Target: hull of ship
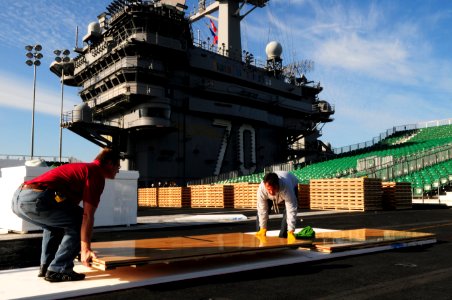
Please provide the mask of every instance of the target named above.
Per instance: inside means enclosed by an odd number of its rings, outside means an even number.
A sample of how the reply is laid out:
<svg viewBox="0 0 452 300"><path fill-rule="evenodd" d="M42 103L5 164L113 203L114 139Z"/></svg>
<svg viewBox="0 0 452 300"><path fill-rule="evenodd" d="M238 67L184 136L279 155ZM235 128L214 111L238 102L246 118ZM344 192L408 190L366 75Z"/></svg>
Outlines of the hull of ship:
<svg viewBox="0 0 452 300"><path fill-rule="evenodd" d="M131 148L127 150L131 157L132 168L139 170L141 185L148 186L173 182L180 184L196 179L207 177L223 173L239 170L239 174L247 174L256 171L262 171L264 167L276 163L283 163L286 159L284 136L279 133L277 128L267 128L246 121L217 119L213 116L209 117L194 116L189 114L177 113L172 118L174 129L163 130L159 129L149 129L139 130L129 135Z"/></svg>

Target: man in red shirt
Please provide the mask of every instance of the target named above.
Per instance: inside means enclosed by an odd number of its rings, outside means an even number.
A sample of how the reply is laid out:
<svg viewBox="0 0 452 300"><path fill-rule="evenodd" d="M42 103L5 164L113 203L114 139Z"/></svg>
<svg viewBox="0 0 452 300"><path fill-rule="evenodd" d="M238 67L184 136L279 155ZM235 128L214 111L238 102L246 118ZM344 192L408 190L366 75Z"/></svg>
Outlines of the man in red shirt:
<svg viewBox="0 0 452 300"><path fill-rule="evenodd" d="M53 169L31 180L25 182L18 189L12 199L12 206L13 212L23 219L43 228L43 235L39 276L50 282L83 280L85 275L73 271L75 257L80 253L82 263L87 266L92 259L97 257L91 248L91 239L94 222L94 215L99 203L105 184L105 179L114 179L120 168L120 153L106 147L97 156L92 163L72 163L63 165ZM83 202L83 208L78 205Z"/></svg>

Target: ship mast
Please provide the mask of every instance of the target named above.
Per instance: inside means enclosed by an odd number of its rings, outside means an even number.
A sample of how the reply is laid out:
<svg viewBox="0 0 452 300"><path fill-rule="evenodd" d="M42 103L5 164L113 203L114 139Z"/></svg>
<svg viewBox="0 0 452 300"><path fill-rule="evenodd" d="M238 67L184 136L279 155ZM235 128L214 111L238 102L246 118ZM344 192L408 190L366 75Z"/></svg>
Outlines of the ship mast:
<svg viewBox="0 0 452 300"><path fill-rule="evenodd" d="M206 0L199 0L199 7L196 13L190 17L190 22L194 22L204 17L205 17L218 21L218 52L226 56L233 58L240 59L242 50L241 43L241 31L240 22L257 7L264 7L269 0L217 0L206 6L205 5ZM242 14L245 4L249 4L253 6L252 8ZM211 15L218 11L218 18Z"/></svg>

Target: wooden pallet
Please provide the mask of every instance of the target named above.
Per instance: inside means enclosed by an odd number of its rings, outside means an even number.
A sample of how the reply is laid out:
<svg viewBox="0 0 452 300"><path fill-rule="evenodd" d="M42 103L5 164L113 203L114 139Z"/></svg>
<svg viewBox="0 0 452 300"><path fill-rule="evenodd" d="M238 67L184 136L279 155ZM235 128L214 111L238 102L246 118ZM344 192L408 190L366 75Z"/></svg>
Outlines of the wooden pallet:
<svg viewBox="0 0 452 300"><path fill-rule="evenodd" d="M310 189L310 209L333 210L358 210L362 211L377 210L383 210L381 197L382 193L381 179L361 178L348 178L346 179L315 179L310 181L309 189Z"/></svg>
<svg viewBox="0 0 452 300"><path fill-rule="evenodd" d="M301 209L309 209L310 207L310 185L308 184L298 184L298 208Z"/></svg>
<svg viewBox="0 0 452 300"><path fill-rule="evenodd" d="M234 208L257 208L257 191L260 183L237 183L233 185L234 191Z"/></svg>
<svg viewBox="0 0 452 300"><path fill-rule="evenodd" d="M185 208L190 207L191 196L190 187L161 187L157 189L158 205L160 207L166 207Z"/></svg>
<svg viewBox="0 0 452 300"><path fill-rule="evenodd" d="M233 186L229 185L192 185L191 188L191 207L196 208L233 208L234 198L234 191Z"/></svg>
<svg viewBox="0 0 452 300"><path fill-rule="evenodd" d="M158 203L157 190L159 188L139 188L138 191L138 206L143 207L158 207Z"/></svg>
<svg viewBox="0 0 452 300"><path fill-rule="evenodd" d="M411 183L407 182L382 182L382 189L383 193L382 198L383 207L386 209L412 209L412 194Z"/></svg>
<svg viewBox="0 0 452 300"><path fill-rule="evenodd" d="M92 243L92 247L98 254L98 258L92 260L92 267L101 270L105 270L123 266L129 266L145 264L166 263L187 260L196 260L213 257L221 257L235 255L260 253L261 252L282 250L301 247L309 247L313 241L305 240L298 240L289 245L286 238L272 237L258 238L252 234L238 233L226 233L224 234L218 234L176 237L160 238L136 240L97 242Z"/></svg>

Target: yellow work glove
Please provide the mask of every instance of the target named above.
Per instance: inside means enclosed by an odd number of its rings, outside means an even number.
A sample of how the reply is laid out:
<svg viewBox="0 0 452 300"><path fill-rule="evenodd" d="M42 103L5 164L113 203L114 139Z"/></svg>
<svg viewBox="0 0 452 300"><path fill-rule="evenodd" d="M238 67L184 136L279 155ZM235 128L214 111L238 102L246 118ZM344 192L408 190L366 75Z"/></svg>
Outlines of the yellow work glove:
<svg viewBox="0 0 452 300"><path fill-rule="evenodd" d="M288 231L287 236L287 240L288 244L291 244L296 242L296 238L293 231Z"/></svg>
<svg viewBox="0 0 452 300"><path fill-rule="evenodd" d="M266 235L267 229L263 228L262 228L255 234L256 236L265 237Z"/></svg>
<svg viewBox="0 0 452 300"><path fill-rule="evenodd" d="M255 237L259 240L259 245L257 246L261 247L264 247L267 243L267 237L265 236L256 235Z"/></svg>

